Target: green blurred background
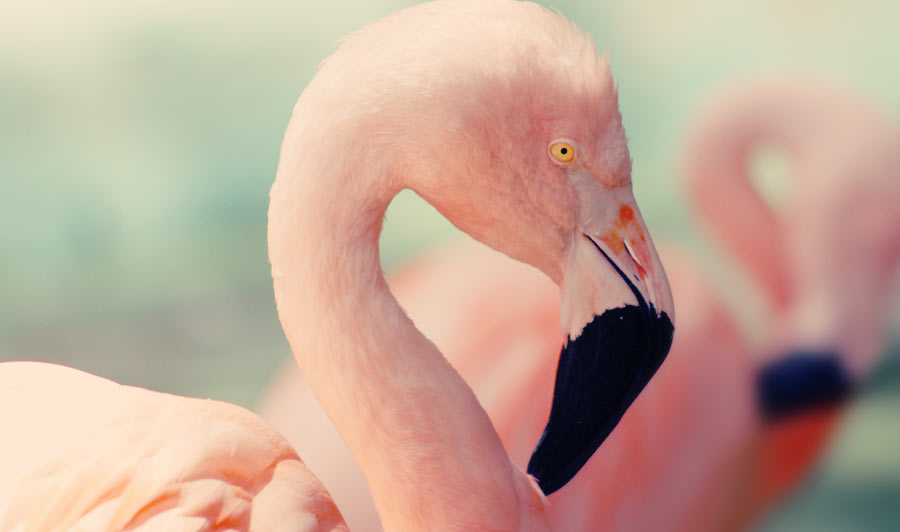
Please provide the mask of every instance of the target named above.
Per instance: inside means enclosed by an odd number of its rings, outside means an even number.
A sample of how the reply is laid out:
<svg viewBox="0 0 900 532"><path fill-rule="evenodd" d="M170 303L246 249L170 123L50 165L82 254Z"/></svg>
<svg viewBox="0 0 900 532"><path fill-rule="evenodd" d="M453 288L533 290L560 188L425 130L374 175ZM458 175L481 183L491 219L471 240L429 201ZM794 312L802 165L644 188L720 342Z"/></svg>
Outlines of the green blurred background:
<svg viewBox="0 0 900 532"><path fill-rule="evenodd" d="M123 382L181 394L214 397L250 406L289 351L273 309L265 240L267 194L275 172L282 134L297 96L340 36L414 1L185 2L172 0L117 2L111 0L49 1L0 0L0 349L0 360L31 359L64 363ZM635 192L655 239L677 241L710 258L672 182L680 135L702 96L721 82L756 70L806 71L832 77L867 94L900 121L900 1L817 1L721 3L707 0L615 2L548 1L592 34L599 48L609 51L634 161ZM853 410L826 461L805 489L761 528L766 531L897 530L900 525L900 367L896 317L892 352ZM412 194L401 195L390 208L382 248L386 267L456 231Z"/></svg>

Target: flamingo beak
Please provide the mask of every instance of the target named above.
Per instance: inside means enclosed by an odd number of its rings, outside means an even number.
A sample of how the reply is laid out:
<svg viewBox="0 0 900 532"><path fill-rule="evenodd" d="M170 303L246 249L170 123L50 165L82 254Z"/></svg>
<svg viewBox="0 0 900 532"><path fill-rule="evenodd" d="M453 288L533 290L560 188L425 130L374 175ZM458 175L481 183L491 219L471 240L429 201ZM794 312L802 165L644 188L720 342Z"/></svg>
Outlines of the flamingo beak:
<svg viewBox="0 0 900 532"><path fill-rule="evenodd" d="M606 220L583 224L569 251L561 285L563 326L569 335L560 355L550 416L542 436L528 463L528 473L534 476L545 494L553 493L571 480L607 437L667 356L673 337L673 303L664 271L629 190L617 217L605 216Z"/></svg>
<svg viewBox="0 0 900 532"><path fill-rule="evenodd" d="M844 364L836 349L794 349L761 367L757 373L756 382L758 405L762 418L768 422L775 422L793 418L800 414L832 407L845 401L852 395L856 387L853 377Z"/></svg>

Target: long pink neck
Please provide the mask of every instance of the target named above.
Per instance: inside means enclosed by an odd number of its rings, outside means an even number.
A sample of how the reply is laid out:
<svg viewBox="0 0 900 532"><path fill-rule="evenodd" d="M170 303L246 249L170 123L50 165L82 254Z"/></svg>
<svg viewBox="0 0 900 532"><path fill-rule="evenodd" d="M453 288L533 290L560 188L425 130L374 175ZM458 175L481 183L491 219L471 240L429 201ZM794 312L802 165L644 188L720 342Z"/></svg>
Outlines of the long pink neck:
<svg viewBox="0 0 900 532"><path fill-rule="evenodd" d="M754 86L744 93L733 93L710 108L695 127L685 154L685 175L690 196L698 212L706 219L708 227L730 253L755 276L776 309L783 310L792 300L794 287L789 266L789 251L786 239L786 224L761 197L749 175L750 159L754 150L764 145L771 145L784 152L792 164L792 172L796 173L808 159L805 153L809 148L808 134L816 125L815 111L802 103L802 92L796 99L780 85Z"/></svg>
<svg viewBox="0 0 900 532"><path fill-rule="evenodd" d="M896 137L895 129L883 120L879 112L852 94L809 79L755 81L718 99L702 116L687 148L685 176L692 199L721 243L756 276L775 308L769 334L772 356L780 349L801 346L810 349L840 349L854 372L861 375L870 367L882 334L883 285L895 261L881 251L872 236L892 225L887 202L878 202L892 193L885 179L897 165L890 139ZM750 154L763 143L782 151L791 164L790 206L777 214L761 199L748 174Z"/></svg>
<svg viewBox="0 0 900 532"><path fill-rule="evenodd" d="M333 168L319 163L322 158L311 154L327 153L327 141L318 141L321 134L303 129L299 104L285 141L276 182L272 189L269 216L269 246L279 315L296 360L367 477L385 531L464 530L520 530L516 474L488 418L467 385L432 344L414 326L387 288L379 263L378 240L384 211L398 187L390 181L391 170L371 161L345 162Z"/></svg>

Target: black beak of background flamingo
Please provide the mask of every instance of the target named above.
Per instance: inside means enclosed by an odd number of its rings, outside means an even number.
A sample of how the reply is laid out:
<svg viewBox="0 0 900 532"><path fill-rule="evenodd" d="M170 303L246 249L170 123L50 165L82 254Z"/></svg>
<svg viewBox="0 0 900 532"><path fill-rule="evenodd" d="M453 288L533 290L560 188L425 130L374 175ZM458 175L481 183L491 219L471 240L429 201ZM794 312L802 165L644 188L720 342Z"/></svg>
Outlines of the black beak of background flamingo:
<svg viewBox="0 0 900 532"><path fill-rule="evenodd" d="M765 421L774 422L788 419L803 413L834 406L841 403L850 397L855 389L854 380L845 367L837 351L823 350L795 349L760 368L756 381L757 395L761 416Z"/></svg>
<svg viewBox="0 0 900 532"><path fill-rule="evenodd" d="M554 394L549 420L528 464L528 473L536 478L543 493L549 494L563 487L584 465L615 427L626 411L660 366L669 351L674 333L672 318L663 310L658 310L642 294L622 268L589 235L584 235L605 258L635 296L638 305L629 304L605 310L586 325L578 337L569 337L561 352L556 377Z"/></svg>

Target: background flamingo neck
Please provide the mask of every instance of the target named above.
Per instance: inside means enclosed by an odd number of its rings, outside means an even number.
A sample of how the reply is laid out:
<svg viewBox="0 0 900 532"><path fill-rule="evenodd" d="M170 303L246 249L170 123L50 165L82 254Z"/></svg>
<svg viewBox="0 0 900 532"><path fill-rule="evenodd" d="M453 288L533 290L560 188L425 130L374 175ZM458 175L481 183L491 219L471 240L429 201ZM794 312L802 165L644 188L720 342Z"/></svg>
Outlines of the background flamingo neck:
<svg viewBox="0 0 900 532"><path fill-rule="evenodd" d="M793 283L786 237L789 224L761 196L750 174L751 159L757 149L768 146L783 152L792 164L792 171L796 173L806 147L805 134L814 118L794 102L785 103L781 88L774 86L744 94L733 95L718 102L698 121L685 152L685 175L690 198L709 229L719 241L756 279L777 311L784 311L793 299Z"/></svg>
<svg viewBox="0 0 900 532"><path fill-rule="evenodd" d="M519 530L513 470L493 427L470 389L430 341L415 328L388 289L379 264L378 241L384 211L394 191L386 174L360 174L348 166L345 174L313 175L314 165L289 151L290 132L271 196L269 242L278 312L293 352L310 385L366 475L385 530Z"/></svg>

